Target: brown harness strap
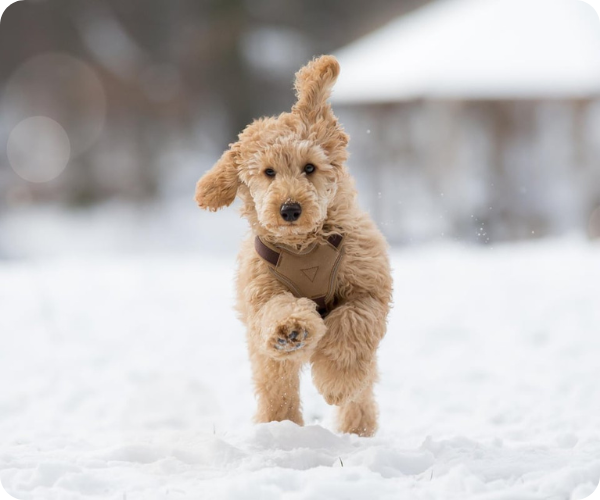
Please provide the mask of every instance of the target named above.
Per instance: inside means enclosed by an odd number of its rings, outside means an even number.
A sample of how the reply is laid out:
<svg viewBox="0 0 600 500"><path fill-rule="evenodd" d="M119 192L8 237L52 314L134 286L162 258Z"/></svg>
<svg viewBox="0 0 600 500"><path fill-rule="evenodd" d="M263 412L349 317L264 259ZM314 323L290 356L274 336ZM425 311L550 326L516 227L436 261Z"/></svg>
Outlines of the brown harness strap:
<svg viewBox="0 0 600 500"><path fill-rule="evenodd" d="M264 242L257 236L255 240L255 249L258 255L269 264L269 271L296 296L309 298L316 303L320 314L324 317L333 307L335 280L343 252L341 245L343 241L343 235L335 234L329 237L326 244L316 244L304 251L297 253L282 247L271 245Z"/></svg>
<svg viewBox="0 0 600 500"><path fill-rule="evenodd" d="M261 257L269 263L273 265L273 266L277 266L280 257L280 253L273 250L262 242L258 236L255 239L255 249L259 255Z"/></svg>

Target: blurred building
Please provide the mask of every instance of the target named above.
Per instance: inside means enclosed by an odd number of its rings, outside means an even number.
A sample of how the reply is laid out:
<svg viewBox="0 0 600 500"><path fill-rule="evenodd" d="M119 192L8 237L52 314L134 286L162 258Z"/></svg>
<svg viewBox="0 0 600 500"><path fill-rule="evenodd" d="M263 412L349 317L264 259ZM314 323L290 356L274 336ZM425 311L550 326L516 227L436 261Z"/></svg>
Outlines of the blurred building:
<svg viewBox="0 0 600 500"><path fill-rule="evenodd" d="M600 33L600 23L594 9L582 2L567 0L484 0L440 0L402 17L336 52L343 70L333 96L334 105L351 136L351 167L363 187L363 198L390 239L397 242L444 236L483 242L563 234L574 231L600 235L598 225L600 201Z"/></svg>

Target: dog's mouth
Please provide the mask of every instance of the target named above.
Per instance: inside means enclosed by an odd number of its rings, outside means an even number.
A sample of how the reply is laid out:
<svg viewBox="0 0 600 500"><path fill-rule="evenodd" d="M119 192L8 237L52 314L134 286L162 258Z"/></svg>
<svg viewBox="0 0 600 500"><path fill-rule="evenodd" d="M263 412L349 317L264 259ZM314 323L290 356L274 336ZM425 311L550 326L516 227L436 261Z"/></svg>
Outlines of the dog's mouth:
<svg viewBox="0 0 600 500"><path fill-rule="evenodd" d="M275 224L269 224L265 225L265 229L277 235L297 235L308 234L314 229L306 226L300 222L302 221L297 221L295 222L283 222Z"/></svg>
<svg viewBox="0 0 600 500"><path fill-rule="evenodd" d="M291 230L293 231L299 228L306 227L306 221L304 217L302 217L297 220L293 221L285 221L280 218L273 218L272 220L264 221L262 225L269 230Z"/></svg>

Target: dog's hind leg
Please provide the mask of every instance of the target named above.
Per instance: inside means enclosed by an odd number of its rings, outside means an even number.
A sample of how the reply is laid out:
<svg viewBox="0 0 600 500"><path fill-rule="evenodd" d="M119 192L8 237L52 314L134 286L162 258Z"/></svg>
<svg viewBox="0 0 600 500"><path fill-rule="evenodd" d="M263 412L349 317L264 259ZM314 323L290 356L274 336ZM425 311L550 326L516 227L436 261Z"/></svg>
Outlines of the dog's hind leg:
<svg viewBox="0 0 600 500"><path fill-rule="evenodd" d="M356 434L360 436L372 436L375 432L377 428L378 410L373 393L373 386L369 385L353 400L345 403L339 408L337 417L338 423L338 428L341 432Z"/></svg>
<svg viewBox="0 0 600 500"><path fill-rule="evenodd" d="M341 432L351 432L361 435L372 435L376 429L377 413L372 391L373 385L378 379L376 352L379 342L385 333L387 306L384 302L371 297L365 297L359 300L351 301L341 305L332 311L326 318L327 333L321 340L311 358L313 380L317 389L323 396L328 404L335 405L341 408L339 423Z"/></svg>
<svg viewBox="0 0 600 500"><path fill-rule="evenodd" d="M256 423L289 420L303 426L299 389L301 362L294 360L276 360L259 352L252 352L250 356L256 393L258 401L258 406L255 418Z"/></svg>

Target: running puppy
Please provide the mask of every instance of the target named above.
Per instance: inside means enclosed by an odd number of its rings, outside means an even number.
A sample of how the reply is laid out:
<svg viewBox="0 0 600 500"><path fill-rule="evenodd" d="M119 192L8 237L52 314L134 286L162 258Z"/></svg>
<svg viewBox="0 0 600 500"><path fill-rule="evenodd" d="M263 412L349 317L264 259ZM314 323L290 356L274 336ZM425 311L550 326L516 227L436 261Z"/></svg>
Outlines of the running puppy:
<svg viewBox="0 0 600 500"><path fill-rule="evenodd" d="M242 215L249 220L253 234L242 244L237 281L237 307L247 328L247 339L258 403L256 422L289 420L303 425L299 393L299 372L304 363L311 363L314 384L328 403L339 407L338 422L340 431L370 437L377 428L377 408L372 388L377 379L377 348L386 331L386 319L390 306L392 285L386 242L369 216L358 207L353 180L346 167L348 138L327 101L340 70L337 60L331 56L322 56L310 62L296 74L295 86L298 99L290 112L256 120L247 127L213 167L197 183L195 198L200 207L214 211L232 203L237 195L243 202Z"/></svg>

